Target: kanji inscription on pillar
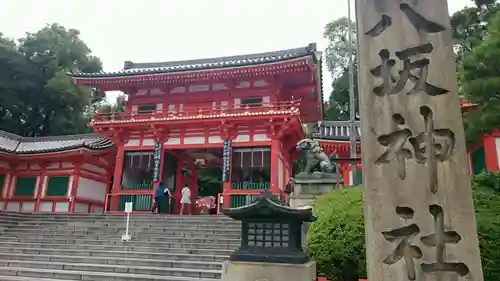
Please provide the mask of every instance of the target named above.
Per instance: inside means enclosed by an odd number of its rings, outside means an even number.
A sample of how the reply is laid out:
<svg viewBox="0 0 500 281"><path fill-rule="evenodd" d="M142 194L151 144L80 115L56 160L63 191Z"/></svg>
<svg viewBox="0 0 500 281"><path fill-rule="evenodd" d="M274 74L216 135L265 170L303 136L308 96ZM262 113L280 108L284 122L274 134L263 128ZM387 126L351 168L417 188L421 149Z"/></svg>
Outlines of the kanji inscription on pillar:
<svg viewBox="0 0 500 281"><path fill-rule="evenodd" d="M367 268L369 281L403 280L442 281L452 280L483 281L475 217L470 182L470 178L457 85L449 14L446 0L357 0L360 109L362 132L362 149L367 251Z"/></svg>

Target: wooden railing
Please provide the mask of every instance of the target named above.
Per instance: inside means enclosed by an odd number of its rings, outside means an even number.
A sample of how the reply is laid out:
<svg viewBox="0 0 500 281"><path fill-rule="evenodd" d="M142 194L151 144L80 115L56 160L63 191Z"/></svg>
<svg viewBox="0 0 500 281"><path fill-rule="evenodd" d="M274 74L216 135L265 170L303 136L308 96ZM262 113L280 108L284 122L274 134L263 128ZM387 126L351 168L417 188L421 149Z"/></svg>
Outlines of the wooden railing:
<svg viewBox="0 0 500 281"><path fill-rule="evenodd" d="M285 102L279 102L268 104L263 103L261 104L233 105L232 107L220 105L216 107L209 106L205 107L191 107L187 106L182 109L173 111L167 109L148 111L109 113L95 113L93 117L93 123L121 122L125 121L132 122L137 121L139 122L154 119L172 120L193 119L201 119L219 117L271 115L272 114L282 114L299 113L299 105L298 101L287 101Z"/></svg>

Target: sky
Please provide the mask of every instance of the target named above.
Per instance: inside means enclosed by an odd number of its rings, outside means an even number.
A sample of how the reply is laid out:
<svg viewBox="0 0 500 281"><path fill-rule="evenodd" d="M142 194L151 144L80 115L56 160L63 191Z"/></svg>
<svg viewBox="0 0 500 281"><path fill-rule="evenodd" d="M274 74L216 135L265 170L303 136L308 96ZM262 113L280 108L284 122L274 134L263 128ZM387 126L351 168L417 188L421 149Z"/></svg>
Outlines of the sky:
<svg viewBox="0 0 500 281"><path fill-rule="evenodd" d="M116 71L122 69L124 61L143 62L152 62L193 59L272 51L305 46L314 41L322 51L328 43L322 36L324 27L328 22L347 15L348 0L255 0L249 1L227 0L144 0L140 1L102 0L69 1L65 0L15 0L2 3L0 22L0 31L6 36L16 38L22 37L27 32L35 32L46 24L56 22L66 27L80 30L82 38L92 50L93 54L103 61L105 71ZM447 0L451 13L458 10L471 3L471 0ZM331 91L331 75L324 69L323 91L326 99ZM109 100L114 100L116 93L107 95Z"/></svg>

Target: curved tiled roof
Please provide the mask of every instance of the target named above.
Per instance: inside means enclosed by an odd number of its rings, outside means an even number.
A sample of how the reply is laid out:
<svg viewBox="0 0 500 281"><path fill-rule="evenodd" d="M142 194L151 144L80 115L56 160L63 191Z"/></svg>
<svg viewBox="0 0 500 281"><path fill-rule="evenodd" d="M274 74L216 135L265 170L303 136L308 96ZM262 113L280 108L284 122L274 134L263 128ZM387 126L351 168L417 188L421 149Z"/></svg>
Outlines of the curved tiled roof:
<svg viewBox="0 0 500 281"><path fill-rule="evenodd" d="M68 74L74 77L112 77L157 74L213 69L218 69L232 67L251 66L277 62L300 58L312 55L315 60L319 59L316 55L316 44L312 43L305 47L291 49L271 52L212 58L179 61L148 63L134 63L130 61L125 62L124 70L113 72L104 72L90 73L76 72Z"/></svg>
<svg viewBox="0 0 500 281"><path fill-rule="evenodd" d="M350 131L351 121L321 121L321 125L318 127L319 131L313 136L319 139L327 140L331 140L346 141L350 140ZM359 141L361 137L360 121L355 121L355 134L356 132L355 138Z"/></svg>
<svg viewBox="0 0 500 281"><path fill-rule="evenodd" d="M27 154L36 154L57 152L74 149L83 148L94 150L99 150L112 147L112 142L102 135L96 134L86 134L62 136L38 137L23 137L2 131L0 131L0 151L18 155Z"/></svg>

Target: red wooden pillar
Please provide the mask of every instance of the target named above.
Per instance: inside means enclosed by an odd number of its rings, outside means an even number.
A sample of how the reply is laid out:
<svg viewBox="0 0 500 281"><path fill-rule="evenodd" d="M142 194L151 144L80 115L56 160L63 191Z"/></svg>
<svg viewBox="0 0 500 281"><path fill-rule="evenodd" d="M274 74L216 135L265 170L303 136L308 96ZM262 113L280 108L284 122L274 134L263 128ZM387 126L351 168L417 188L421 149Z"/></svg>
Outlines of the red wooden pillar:
<svg viewBox="0 0 500 281"><path fill-rule="evenodd" d="M496 143L496 137L493 135L486 135L483 139L484 148L486 161L486 168L488 172L492 172L499 171L499 163L497 150Z"/></svg>
<svg viewBox="0 0 500 281"><path fill-rule="evenodd" d="M270 186L270 190L273 194L277 194L280 192L279 185L279 177L283 177L282 176L279 172L279 160L280 162L281 141L278 139L272 139L271 144L270 159L271 157L270 170L270 175L271 179Z"/></svg>
<svg viewBox="0 0 500 281"><path fill-rule="evenodd" d="M231 147L229 155L229 166L230 164L229 171L229 177L227 181L223 183L223 204L224 208L230 208L231 204L232 181L232 156L233 152L231 151L233 150ZM219 200L219 198L216 199Z"/></svg>
<svg viewBox="0 0 500 281"><path fill-rule="evenodd" d="M113 179L113 184L111 192L111 194L115 194L120 192L121 188L122 177L124 161L125 152L124 147L124 143L118 143L117 146L117 151L114 174ZM119 200L119 196L111 196L106 200L109 200L110 204L110 211L116 211L118 208Z"/></svg>
<svg viewBox="0 0 500 281"><path fill-rule="evenodd" d="M40 205L42 194L43 196L43 189L45 181L47 180L46 175L46 165L42 163L40 166L41 166L41 170L39 178L38 185L36 188L37 194L35 194L36 201L35 204L34 208L34 212L39 212Z"/></svg>
<svg viewBox="0 0 500 281"><path fill-rule="evenodd" d="M192 209L193 211L196 206L196 202L198 195L199 190L198 183L198 167L194 166L192 170L191 185L191 194Z"/></svg>
<svg viewBox="0 0 500 281"><path fill-rule="evenodd" d="M182 190L184 183L184 177L182 171L183 169L184 159L182 155L179 155L177 159L178 162L177 167L175 185L176 185L174 193L173 192L172 197L173 199L174 197L175 201L174 213L178 213L180 210L180 201L182 194Z"/></svg>
<svg viewBox="0 0 500 281"><path fill-rule="evenodd" d="M72 181L71 194L69 194L71 201L69 207L69 211L70 213L74 213L76 204L77 191L79 178L80 176L80 172L82 164L83 163L77 163L75 166L74 174L72 176Z"/></svg>

